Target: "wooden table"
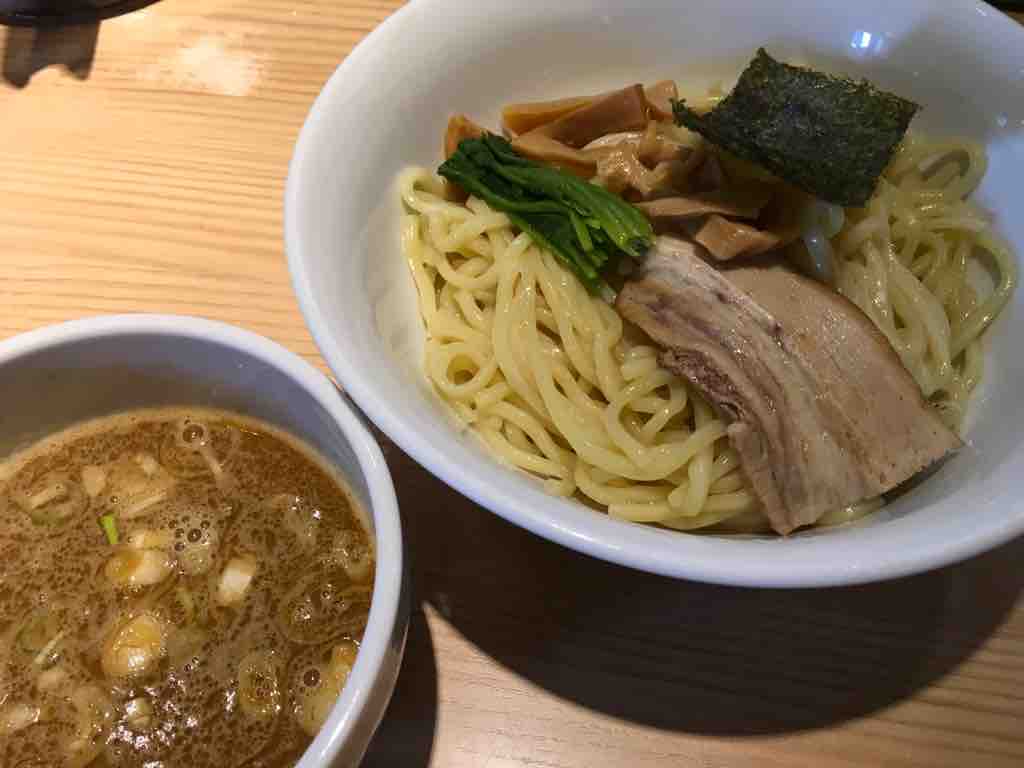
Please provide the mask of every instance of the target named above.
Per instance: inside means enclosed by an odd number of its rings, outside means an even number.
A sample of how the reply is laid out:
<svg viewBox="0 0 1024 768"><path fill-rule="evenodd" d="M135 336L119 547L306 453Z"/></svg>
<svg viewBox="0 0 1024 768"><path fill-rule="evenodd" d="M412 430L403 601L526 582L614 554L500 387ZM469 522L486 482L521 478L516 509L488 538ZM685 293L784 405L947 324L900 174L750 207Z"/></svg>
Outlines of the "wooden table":
<svg viewBox="0 0 1024 768"><path fill-rule="evenodd" d="M396 480L415 559L416 602L403 669L393 701L367 758L366 766L512 767L675 766L1022 766L1024 758L1024 539L956 567L909 579L861 588L808 591L758 591L712 587L648 576L586 558L529 535L454 494L382 438ZM5 45L0 104L0 337L85 315L131 311L190 313L245 325L288 346L323 368L291 292L282 247L282 190L293 142L318 88L353 45L400 4L397 0L166 0L127 17L59 33L0 29Z"/></svg>

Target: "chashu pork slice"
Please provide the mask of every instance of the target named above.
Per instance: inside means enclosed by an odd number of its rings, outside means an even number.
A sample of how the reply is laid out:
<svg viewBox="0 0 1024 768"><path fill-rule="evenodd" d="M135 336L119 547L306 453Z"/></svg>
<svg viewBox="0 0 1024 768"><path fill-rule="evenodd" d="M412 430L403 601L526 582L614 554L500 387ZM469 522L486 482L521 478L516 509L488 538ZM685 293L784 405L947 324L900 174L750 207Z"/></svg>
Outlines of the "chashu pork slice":
<svg viewBox="0 0 1024 768"><path fill-rule="evenodd" d="M859 309L835 292L778 264L718 269L703 261L700 245L662 236L648 254L643 270L621 290L615 303L620 313L663 347L662 364L694 384L729 423L728 434L751 485L774 529L783 534L816 521L826 512L883 494L962 445L925 402L919 389L883 335Z"/></svg>

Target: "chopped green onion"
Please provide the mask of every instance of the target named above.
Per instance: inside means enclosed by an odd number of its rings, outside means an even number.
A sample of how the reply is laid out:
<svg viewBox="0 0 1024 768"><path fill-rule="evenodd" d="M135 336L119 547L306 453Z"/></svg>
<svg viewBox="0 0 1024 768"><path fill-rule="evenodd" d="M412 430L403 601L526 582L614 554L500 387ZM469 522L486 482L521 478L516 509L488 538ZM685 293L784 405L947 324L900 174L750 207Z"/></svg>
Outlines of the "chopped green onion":
<svg viewBox="0 0 1024 768"><path fill-rule="evenodd" d="M118 544L119 540L119 535L116 523L116 517L112 514L105 514L99 518L99 523L105 534L110 545L113 546Z"/></svg>

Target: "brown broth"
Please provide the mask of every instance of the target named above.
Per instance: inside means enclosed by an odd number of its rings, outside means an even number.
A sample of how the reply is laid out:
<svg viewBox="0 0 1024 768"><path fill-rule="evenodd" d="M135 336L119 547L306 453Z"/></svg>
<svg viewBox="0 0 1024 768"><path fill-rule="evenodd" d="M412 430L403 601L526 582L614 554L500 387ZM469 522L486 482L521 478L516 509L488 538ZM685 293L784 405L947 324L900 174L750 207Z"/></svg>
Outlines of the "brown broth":
<svg viewBox="0 0 1024 768"><path fill-rule="evenodd" d="M328 712L352 665L366 624L373 580L373 546L360 511L341 479L305 445L265 424L223 411L181 408L131 412L84 424L47 439L0 463L0 764L5 768L47 766L195 766L289 767L298 760ZM221 578L228 564L243 577L254 564L255 574L245 589L225 589ZM98 520L113 514L120 541L112 546Z"/></svg>

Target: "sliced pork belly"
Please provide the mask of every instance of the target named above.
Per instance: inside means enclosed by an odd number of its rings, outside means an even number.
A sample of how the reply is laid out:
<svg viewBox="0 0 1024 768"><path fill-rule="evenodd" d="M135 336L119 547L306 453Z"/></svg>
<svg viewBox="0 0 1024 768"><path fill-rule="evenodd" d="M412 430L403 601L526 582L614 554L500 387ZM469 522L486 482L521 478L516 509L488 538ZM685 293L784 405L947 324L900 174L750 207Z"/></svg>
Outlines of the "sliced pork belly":
<svg viewBox="0 0 1024 768"><path fill-rule="evenodd" d="M615 302L619 312L663 347L662 364L695 384L729 423L728 436L740 456L745 473L774 529L783 534L816 521L826 512L883 494L962 445L925 403L918 388L882 334L859 309L838 294L779 265L737 267L720 271L706 262L700 245L660 236L636 279L626 284Z"/></svg>

